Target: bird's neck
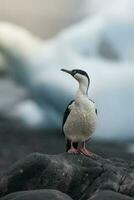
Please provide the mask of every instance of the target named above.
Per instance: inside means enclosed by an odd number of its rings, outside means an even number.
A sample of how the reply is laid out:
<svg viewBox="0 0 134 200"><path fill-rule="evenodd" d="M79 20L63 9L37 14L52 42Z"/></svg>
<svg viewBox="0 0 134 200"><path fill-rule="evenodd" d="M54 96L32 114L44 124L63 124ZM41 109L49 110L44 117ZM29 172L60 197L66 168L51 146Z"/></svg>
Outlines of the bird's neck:
<svg viewBox="0 0 134 200"><path fill-rule="evenodd" d="M79 98L82 94L82 96L85 95L83 96L88 96L88 87L89 87L88 83L86 83L80 82L79 85L79 87L76 94L76 98Z"/></svg>

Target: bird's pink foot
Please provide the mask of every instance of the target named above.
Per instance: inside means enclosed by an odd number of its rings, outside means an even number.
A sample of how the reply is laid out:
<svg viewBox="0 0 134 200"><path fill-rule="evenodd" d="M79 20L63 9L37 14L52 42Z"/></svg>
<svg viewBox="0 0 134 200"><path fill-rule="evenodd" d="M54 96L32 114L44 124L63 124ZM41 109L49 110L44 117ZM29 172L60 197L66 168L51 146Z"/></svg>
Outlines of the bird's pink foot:
<svg viewBox="0 0 134 200"><path fill-rule="evenodd" d="M84 148L80 148L79 150L79 154L80 153L86 156L91 157L92 155L92 151L91 153L88 149Z"/></svg>
<svg viewBox="0 0 134 200"><path fill-rule="evenodd" d="M66 152L70 153L75 154L79 153L78 150L72 147Z"/></svg>

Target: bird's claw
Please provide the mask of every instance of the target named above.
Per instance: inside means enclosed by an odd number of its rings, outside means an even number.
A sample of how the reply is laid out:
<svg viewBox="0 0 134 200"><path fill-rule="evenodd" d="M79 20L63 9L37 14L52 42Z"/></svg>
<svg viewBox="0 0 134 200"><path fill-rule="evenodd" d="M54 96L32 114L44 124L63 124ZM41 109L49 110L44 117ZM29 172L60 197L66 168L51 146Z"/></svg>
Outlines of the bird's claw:
<svg viewBox="0 0 134 200"><path fill-rule="evenodd" d="M79 153L77 149L73 148L70 148L67 152L71 154L78 154Z"/></svg>
<svg viewBox="0 0 134 200"><path fill-rule="evenodd" d="M88 149L84 148L80 148L79 150L79 154L80 153L86 156L91 157L92 155L92 154Z"/></svg>

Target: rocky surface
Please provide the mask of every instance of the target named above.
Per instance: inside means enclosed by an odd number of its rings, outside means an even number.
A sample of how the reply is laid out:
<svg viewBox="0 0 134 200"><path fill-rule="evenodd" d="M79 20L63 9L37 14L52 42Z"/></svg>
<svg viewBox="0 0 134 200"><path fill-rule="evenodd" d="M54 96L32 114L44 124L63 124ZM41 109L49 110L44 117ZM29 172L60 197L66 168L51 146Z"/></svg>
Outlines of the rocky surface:
<svg viewBox="0 0 134 200"><path fill-rule="evenodd" d="M72 198L71 198L67 195L61 192L56 190L43 189L41 190L37 190L25 191L12 193L8 195L7 195L4 197L0 199L4 200L72 200Z"/></svg>
<svg viewBox="0 0 134 200"><path fill-rule="evenodd" d="M103 200L108 196L109 200L111 198L110 196L114 195L114 200L127 199L133 199L134 195L134 161L127 161L119 159L105 159L98 156L94 154L91 158L86 157L82 155L71 155L66 153L62 154L54 155L49 155L34 153L17 162L13 165L5 172L4 172L0 178L0 195L2 200L6 199L5 195L15 192L20 191L27 191L45 189L54 189L65 193L75 200L88 200L86 199Z"/></svg>
<svg viewBox="0 0 134 200"><path fill-rule="evenodd" d="M88 200L92 200L90 199L95 200L133 200L133 198L127 196L113 191L107 190L103 190L105 191L101 191L94 195L93 198L89 198Z"/></svg>

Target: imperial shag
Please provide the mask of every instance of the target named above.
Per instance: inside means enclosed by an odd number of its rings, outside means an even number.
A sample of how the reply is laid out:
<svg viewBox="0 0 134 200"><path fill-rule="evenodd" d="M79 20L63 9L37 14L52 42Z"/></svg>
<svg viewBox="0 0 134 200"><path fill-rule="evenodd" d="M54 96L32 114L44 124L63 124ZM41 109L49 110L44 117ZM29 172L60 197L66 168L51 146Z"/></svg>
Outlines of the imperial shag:
<svg viewBox="0 0 134 200"><path fill-rule="evenodd" d="M92 155L90 151L86 149L85 144L85 143L91 136L95 130L96 126L97 113L97 109L95 108L95 104L92 100L88 98L88 90L90 82L89 76L88 75L85 71L78 69L74 69L71 71L64 69L60 69L63 71L71 75L77 80L79 84L79 88L77 92L76 91L75 99L70 102L67 107L64 114L62 127L63 131L64 134L67 141L66 147L66 151L70 153L81 153L87 156L88 156Z"/></svg>

